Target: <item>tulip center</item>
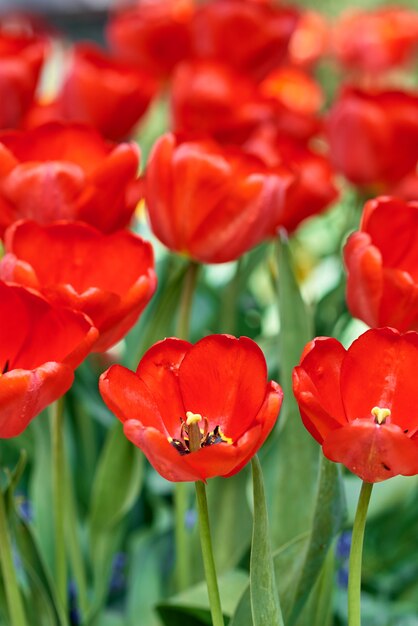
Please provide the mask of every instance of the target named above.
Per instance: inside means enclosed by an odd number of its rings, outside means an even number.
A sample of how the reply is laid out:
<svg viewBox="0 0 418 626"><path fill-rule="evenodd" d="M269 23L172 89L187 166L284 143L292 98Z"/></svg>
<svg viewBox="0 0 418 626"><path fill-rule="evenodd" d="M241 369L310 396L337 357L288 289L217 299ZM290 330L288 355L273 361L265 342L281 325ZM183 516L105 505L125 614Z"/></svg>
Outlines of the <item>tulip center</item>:
<svg viewBox="0 0 418 626"><path fill-rule="evenodd" d="M209 431L207 418L187 410L185 420L181 418L181 424L180 439L169 438L170 442L182 456L211 445L221 443L232 444L232 439L225 436L218 425L211 431Z"/></svg>
<svg viewBox="0 0 418 626"><path fill-rule="evenodd" d="M5 363L1 372L0 373L0 377L3 374L7 373L9 370L9 359L7 359Z"/></svg>
<svg viewBox="0 0 418 626"><path fill-rule="evenodd" d="M381 425L385 423L387 419L387 418L391 416L391 410L387 408L375 407L371 410L371 414L374 416L376 424Z"/></svg>

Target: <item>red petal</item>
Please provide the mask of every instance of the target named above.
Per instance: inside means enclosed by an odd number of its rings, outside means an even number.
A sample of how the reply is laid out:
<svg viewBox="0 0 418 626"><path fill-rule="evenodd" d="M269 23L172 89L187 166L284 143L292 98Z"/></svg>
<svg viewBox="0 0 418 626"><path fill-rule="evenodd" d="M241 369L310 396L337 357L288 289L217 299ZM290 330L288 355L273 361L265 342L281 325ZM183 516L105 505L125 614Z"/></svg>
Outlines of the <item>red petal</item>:
<svg viewBox="0 0 418 626"><path fill-rule="evenodd" d="M342 345L337 340L330 338L318 338L307 344L303 353L300 366L296 367L293 374L293 390L300 409L303 421L306 427L315 439L321 443L329 431L347 422L341 397L340 386L341 365L345 356L346 352Z"/></svg>
<svg viewBox="0 0 418 626"><path fill-rule="evenodd" d="M238 339L225 335L212 335L201 340L191 347L180 366L179 383L186 411L198 413L209 420L209 430L219 424L225 435L235 440L242 436L244 432L254 425L256 417L266 395L267 371L265 360L262 352L255 342L245 337Z"/></svg>
<svg viewBox="0 0 418 626"><path fill-rule="evenodd" d="M167 431L174 438L180 438L181 419L186 419L185 410L179 387L178 374L180 365L192 345L188 342L174 338L168 338L153 345L145 354L138 365L137 374L146 384L158 407Z"/></svg>
<svg viewBox="0 0 418 626"><path fill-rule="evenodd" d="M51 403L64 394L71 386L74 376L72 368L62 363L46 363L32 371L16 369L0 376L0 404L1 408L0 417L0 437L5 438L17 436L26 428L29 422Z"/></svg>
<svg viewBox="0 0 418 626"><path fill-rule="evenodd" d="M370 326L379 326L379 311L382 294L382 259L379 250L371 244L371 240L368 234L360 232L355 232L349 238L344 248L344 259L348 274L347 279L347 302L351 313L356 317L364 321Z"/></svg>
<svg viewBox="0 0 418 626"><path fill-rule="evenodd" d="M124 432L126 437L133 443L142 450L155 470L166 479L174 482L189 481L194 481L202 479L200 472L189 466L185 459L191 455L181 456L177 450L170 444L167 438L159 431L154 428L144 428L141 423L135 420L130 420L124 423Z"/></svg>
<svg viewBox="0 0 418 626"><path fill-rule="evenodd" d="M414 409L416 401L416 365L418 361L418 334L412 332L402 336L391 328L369 330L356 340L348 350L341 369L341 392L347 416L350 421L360 418L373 421L371 413L372 408L376 406L390 409L392 413L389 421L398 425L403 429L414 430L418 427L418 414Z"/></svg>
<svg viewBox="0 0 418 626"><path fill-rule="evenodd" d="M153 427L164 433L165 439L167 435L159 410L150 391L145 384L134 372L120 365L113 365L99 377L99 388L103 399L108 407L118 418L122 422L126 422L130 420L135 420L140 424L141 428L148 427Z"/></svg>
<svg viewBox="0 0 418 626"><path fill-rule="evenodd" d="M362 420L356 420L350 424L331 432L324 441L323 450L326 457L333 461L342 463L351 471L367 482L378 482L399 474L406 475L413 475L418 474L418 445L406 436L400 428L393 424L385 424L381 426L370 421Z"/></svg>

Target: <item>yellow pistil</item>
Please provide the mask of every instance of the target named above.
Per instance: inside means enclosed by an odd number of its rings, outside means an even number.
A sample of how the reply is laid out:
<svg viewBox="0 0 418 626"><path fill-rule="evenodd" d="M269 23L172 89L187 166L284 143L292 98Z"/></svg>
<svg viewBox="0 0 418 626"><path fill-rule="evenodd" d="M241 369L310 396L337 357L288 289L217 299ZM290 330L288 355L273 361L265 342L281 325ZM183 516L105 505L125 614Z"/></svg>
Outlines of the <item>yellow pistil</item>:
<svg viewBox="0 0 418 626"><path fill-rule="evenodd" d="M196 414L190 411L186 411L186 422L187 426L198 423L203 419L201 415L200 414Z"/></svg>
<svg viewBox="0 0 418 626"><path fill-rule="evenodd" d="M386 422L387 418L391 416L391 410L387 408L383 408L375 406L371 411L371 414L375 417L375 421L378 425L382 425Z"/></svg>
<svg viewBox="0 0 418 626"><path fill-rule="evenodd" d="M201 446L202 435L199 426L198 427L199 422L203 420L202 415L187 411L186 414L186 418L187 432L189 444L189 448L190 452L193 452L199 450Z"/></svg>

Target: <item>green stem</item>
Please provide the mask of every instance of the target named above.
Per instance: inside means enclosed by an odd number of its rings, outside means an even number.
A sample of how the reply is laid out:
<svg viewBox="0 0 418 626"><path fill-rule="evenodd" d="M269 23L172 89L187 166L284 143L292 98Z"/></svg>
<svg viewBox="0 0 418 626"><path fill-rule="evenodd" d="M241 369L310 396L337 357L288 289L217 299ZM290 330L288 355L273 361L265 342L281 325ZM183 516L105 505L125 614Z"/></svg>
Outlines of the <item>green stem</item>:
<svg viewBox="0 0 418 626"><path fill-rule="evenodd" d="M74 491L71 477L69 464L65 462L65 487L66 509L67 532L66 536L70 563L77 588L77 594L78 602L82 618L86 615L88 609L87 592L87 584L82 551L77 524L76 504ZM66 460L64 454L64 462Z"/></svg>
<svg viewBox="0 0 418 626"><path fill-rule="evenodd" d="M224 626L224 621L222 612L214 560L210 530L208 509L205 484L198 480L195 484L196 492L199 526L202 554L207 587L213 626Z"/></svg>
<svg viewBox="0 0 418 626"><path fill-rule="evenodd" d="M348 626L361 626L361 581L362 559L363 543L367 512L373 485L364 481L361 489L355 517L353 529L352 539L349 562L348 601Z"/></svg>
<svg viewBox="0 0 418 626"><path fill-rule="evenodd" d="M190 543L185 523L188 506L188 495L189 491L187 483L175 483L174 495L175 517L176 566L175 577L178 591L185 589L190 585ZM187 340L189 336L189 330L193 297L194 290L196 285L199 266L196 262L190 261L185 274L179 308L178 314L177 331L177 337Z"/></svg>
<svg viewBox="0 0 418 626"><path fill-rule="evenodd" d="M190 261L185 274L178 314L177 332L176 334L178 338L187 340L189 336L189 332L192 304L193 296L197 280L198 271L200 266L195 261Z"/></svg>
<svg viewBox="0 0 418 626"><path fill-rule="evenodd" d="M22 599L19 588L13 561L13 556L9 529L7 523L6 510L3 491L0 486L0 561L8 608L11 626L27 626L26 618Z"/></svg>
<svg viewBox="0 0 418 626"><path fill-rule="evenodd" d="M57 595L63 607L65 614L67 607L67 573L65 539L65 528L64 524L65 520L65 473L63 429L64 423L64 396L53 404L51 408L51 438L52 460L52 484L53 506L54 532L55 564L55 575Z"/></svg>

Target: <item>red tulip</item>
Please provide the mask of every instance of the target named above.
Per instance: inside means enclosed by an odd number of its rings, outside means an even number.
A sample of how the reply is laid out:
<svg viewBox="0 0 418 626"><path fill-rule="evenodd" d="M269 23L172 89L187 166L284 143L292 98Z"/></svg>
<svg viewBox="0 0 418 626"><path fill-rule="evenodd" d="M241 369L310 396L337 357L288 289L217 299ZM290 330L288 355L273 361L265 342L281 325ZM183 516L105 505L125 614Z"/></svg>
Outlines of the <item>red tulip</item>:
<svg viewBox="0 0 418 626"><path fill-rule="evenodd" d="M266 125L259 128L244 145L247 151L258 156L268 165L272 167L285 166L293 173L294 180L287 193L275 226L275 230L280 226L290 232L295 230L304 219L320 213L330 206L338 197L339 193L334 180L334 173L326 156L313 151L304 144L280 134L274 126Z"/></svg>
<svg viewBox="0 0 418 626"><path fill-rule="evenodd" d="M50 404L64 394L71 386L74 376L73 370L85 358L97 337L97 331L83 314L71 310L53 306L41 297L19 286L12 286L0 283L0 438L14 437L20 434L34 417Z"/></svg>
<svg viewBox="0 0 418 626"><path fill-rule="evenodd" d="M177 132L196 133L206 133L219 141L239 143L245 140L258 124L273 115L271 108L261 100L256 91L256 85L248 78L236 72L222 63L210 61L185 62L179 65L173 75L171 91L173 122L174 128Z"/></svg>
<svg viewBox="0 0 418 626"><path fill-rule="evenodd" d="M413 475L418 473L418 417L414 408L418 400L416 380L416 368L418 360L418 334L413 332L402 335L392 329L384 328L370 330L363 334L346 351L337 340L330 338L317 338L306 346L299 366L294 369L294 391L305 427L322 446L324 455L332 461L342 463L351 471L367 482L378 482L399 474Z"/></svg>
<svg viewBox="0 0 418 626"><path fill-rule="evenodd" d="M418 12L408 8L392 6L393 7L382 7L372 10L355 11L351 10L343 15L337 23L333 35L333 48L338 60L346 66L364 72L373 73L386 71L411 61L418 50Z"/></svg>
<svg viewBox="0 0 418 626"><path fill-rule="evenodd" d="M258 80L283 62L286 56L290 38L296 27L300 15L298 10L290 7L278 7L266 2L227 0L218 1L200 5L195 14L192 25L194 52L198 58L216 60L227 64L237 70L250 75Z"/></svg>
<svg viewBox="0 0 418 626"><path fill-rule="evenodd" d="M107 38L112 48L117 54L131 62L136 64L159 77L165 77L169 75L177 64L190 56L190 22L194 9L193 0L143 0L134 6L116 13L109 23L107 30Z"/></svg>
<svg viewBox="0 0 418 626"><path fill-rule="evenodd" d="M349 308L353 315L363 320L371 327L392 326L401 331L418 330L418 202L406 202L400 199L388 197L380 197L366 203L359 232L353 233L348 240L344 249L344 258L348 273L347 288L347 300Z"/></svg>
<svg viewBox="0 0 418 626"><path fill-rule="evenodd" d="M17 222L8 229L5 236L5 246L6 254L0 262L0 278L37 290L46 298L55 304L81 311L89 316L101 334L94 347L94 351L106 350L122 338L133 325L155 291L156 283L152 246L129 231L119 231L106 235L81 222L63 222L43 227L33 222Z"/></svg>
<svg viewBox="0 0 418 626"><path fill-rule="evenodd" d="M259 97L269 104L272 111L271 117L274 121L277 130L298 140L306 141L321 130L321 124L319 115L324 99L322 91L318 83L301 69L288 66L283 66L268 74L264 80L259 84L258 91Z"/></svg>
<svg viewBox="0 0 418 626"><path fill-rule="evenodd" d="M12 32L0 31L0 91L1 95L0 112L0 128L17 128L20 124L22 119L32 102L46 51L47 44L45 38L35 35L12 34Z"/></svg>
<svg viewBox="0 0 418 626"><path fill-rule="evenodd" d="M106 143L94 129L73 124L66 125L55 123L25 132L0 133L0 235L8 225L21 218L34 220L44 224L61 219L81 220L90 223L104 232L110 232L123 227L129 223L135 207L126 201L127 187L136 180L139 158L138 149L135 144L125 143L117 146Z"/></svg>
<svg viewBox="0 0 418 626"><path fill-rule="evenodd" d="M328 132L331 159L334 165L345 177L356 185L372 187L379 191L387 189L415 170L418 158L418 93L395 91L368 92L352 88L346 88L334 104L330 112L328 122Z"/></svg>
<svg viewBox="0 0 418 626"><path fill-rule="evenodd" d="M306 10L301 15L289 43L288 55L290 64L296 67L310 68L325 54L329 51L330 39L330 28L324 16L319 13L314 11Z"/></svg>
<svg viewBox="0 0 418 626"><path fill-rule="evenodd" d="M252 340L243 337L239 339L226 335L212 335L201 340L194 345L174 338L165 339L149 349L140 362L135 373L119 365L114 365L101 376L99 385L102 396L107 405L123 423L125 436L141 449L155 469L165 478L172 481L204 481L215 476L232 476L246 464L262 445L276 421L282 403L282 390L276 382L267 382L267 369L263 353Z"/></svg>
<svg viewBox="0 0 418 626"><path fill-rule="evenodd" d="M79 44L74 47L72 61L58 100L58 106L63 118L69 121L80 122L93 126L103 135L112 140L120 140L129 135L147 109L156 91L157 85L153 78L143 71L110 56L97 47L90 44Z"/></svg>
<svg viewBox="0 0 418 626"><path fill-rule="evenodd" d="M281 168L268 168L258 159L249 155L238 149L226 149L211 141L182 141L171 134L166 134L159 139L153 148L146 171L145 194L150 222L155 235L169 248L205 263L219 263L236 259L272 233L281 213L286 190L292 178L288 171Z"/></svg>

